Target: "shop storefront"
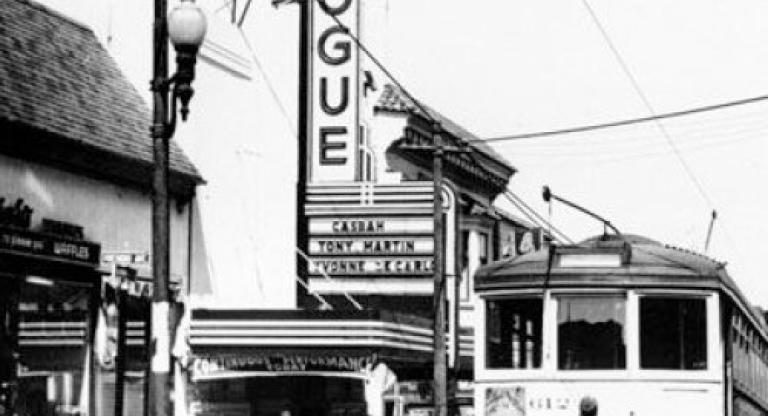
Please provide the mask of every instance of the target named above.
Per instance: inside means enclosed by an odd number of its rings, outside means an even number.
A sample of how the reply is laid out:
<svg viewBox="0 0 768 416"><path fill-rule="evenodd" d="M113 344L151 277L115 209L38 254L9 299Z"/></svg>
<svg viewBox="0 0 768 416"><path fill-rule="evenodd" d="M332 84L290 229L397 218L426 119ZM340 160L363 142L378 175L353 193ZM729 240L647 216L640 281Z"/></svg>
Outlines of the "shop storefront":
<svg viewBox="0 0 768 416"><path fill-rule="evenodd" d="M107 353L114 338L106 321L114 317L112 301L102 282L112 271L102 263L106 254L117 252L147 259L151 256L151 196L152 144L147 131L149 112L91 30L37 3L21 0L0 1L0 49L13 52L0 55L0 82L4 87L0 116L0 232L0 416L109 415L114 388L113 353ZM174 202L170 215L172 237L170 271L173 280L183 281L189 275L193 220L190 207L200 176L175 143L171 142L169 193ZM146 358L144 322L148 308L127 305L128 356L126 372L126 414L140 414ZM152 274L145 268L139 276L147 278Z"/></svg>
<svg viewBox="0 0 768 416"><path fill-rule="evenodd" d="M2 224L0 228L0 363L0 396L2 400L1 414L8 414L31 415L75 414L83 400L87 400L90 390L88 374L92 355L91 344L100 278L96 268L99 263L100 244L83 240L81 227L45 219L38 230L29 229L29 218L19 218L26 207L20 199L16 205L22 210L2 206Z"/></svg>

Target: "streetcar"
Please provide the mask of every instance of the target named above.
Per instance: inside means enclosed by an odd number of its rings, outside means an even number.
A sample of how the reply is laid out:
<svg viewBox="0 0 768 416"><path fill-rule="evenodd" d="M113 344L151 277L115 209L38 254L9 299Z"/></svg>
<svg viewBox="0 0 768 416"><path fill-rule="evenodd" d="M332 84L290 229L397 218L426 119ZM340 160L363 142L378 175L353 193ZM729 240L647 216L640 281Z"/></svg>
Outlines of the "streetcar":
<svg viewBox="0 0 768 416"><path fill-rule="evenodd" d="M751 306L725 270L725 264L696 253L666 245L638 235L605 234L573 245L550 245L548 249L483 266L475 276L477 324L475 330L475 414L479 416L558 415L662 416L667 415L768 415L768 336L763 312Z"/></svg>

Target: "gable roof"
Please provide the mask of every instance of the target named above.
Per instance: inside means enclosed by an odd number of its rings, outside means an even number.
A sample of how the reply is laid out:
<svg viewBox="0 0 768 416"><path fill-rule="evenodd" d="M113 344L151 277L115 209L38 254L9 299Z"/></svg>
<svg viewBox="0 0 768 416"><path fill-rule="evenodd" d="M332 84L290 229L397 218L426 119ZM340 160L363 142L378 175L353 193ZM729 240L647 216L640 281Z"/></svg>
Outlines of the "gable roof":
<svg viewBox="0 0 768 416"><path fill-rule="evenodd" d="M421 102L418 103L430 114L425 115L401 89L391 84L386 84L374 108L375 111L382 111L398 113L415 114L426 119L434 119L440 122L443 129L460 140L466 141L470 146L513 171L515 170L511 163L480 138L473 134L443 115Z"/></svg>
<svg viewBox="0 0 768 416"><path fill-rule="evenodd" d="M49 144L58 148L79 148L92 150L95 159L102 157L112 160L119 160L126 165L142 165L144 171L149 171L153 161L152 141L149 134L151 115L147 107L131 84L124 76L91 30L43 6L28 0L3 0L0 4L0 123L31 129L44 135ZM176 144L170 141L170 167L172 177L193 184L203 181L198 172ZM111 173L111 176L125 176L128 181L131 168L123 168L122 172ZM1 140L8 148L11 138L6 137ZM111 169L112 164L104 163L103 169Z"/></svg>

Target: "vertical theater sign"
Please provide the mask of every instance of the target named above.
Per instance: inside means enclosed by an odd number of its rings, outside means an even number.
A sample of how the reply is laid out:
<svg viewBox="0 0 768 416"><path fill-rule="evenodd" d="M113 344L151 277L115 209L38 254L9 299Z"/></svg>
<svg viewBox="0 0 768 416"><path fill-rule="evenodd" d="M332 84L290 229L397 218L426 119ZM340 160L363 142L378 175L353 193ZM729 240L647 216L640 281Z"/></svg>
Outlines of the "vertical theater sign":
<svg viewBox="0 0 768 416"><path fill-rule="evenodd" d="M312 25L311 52L311 77L310 140L311 157L309 176L310 182L323 181L355 181L357 135L359 120L359 52L352 39L345 32L346 28L356 37L358 29L359 2L350 0L323 0L316 2L311 0ZM338 25L335 19L342 23L344 27Z"/></svg>

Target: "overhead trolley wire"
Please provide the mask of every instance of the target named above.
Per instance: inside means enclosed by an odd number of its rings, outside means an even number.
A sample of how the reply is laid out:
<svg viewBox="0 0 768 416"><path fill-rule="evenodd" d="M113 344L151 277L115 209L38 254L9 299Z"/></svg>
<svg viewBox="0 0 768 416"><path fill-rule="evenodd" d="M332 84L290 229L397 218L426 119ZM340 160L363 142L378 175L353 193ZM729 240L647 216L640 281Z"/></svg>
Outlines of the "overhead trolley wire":
<svg viewBox="0 0 768 416"><path fill-rule="evenodd" d="M606 43L625 74L652 117L656 117L657 115L652 105L640 86L636 78L612 41L606 30L587 0L581 0L587 10L592 20L600 32L603 38ZM683 169L702 197L708 204L710 208L715 209L714 204L701 183L676 145L671 136L660 119L654 118L654 122L668 143L674 154L680 163Z"/></svg>
<svg viewBox="0 0 768 416"><path fill-rule="evenodd" d="M492 137L481 139L477 139L469 140L469 142L498 142L520 140L537 138L585 132L623 126L643 123L660 120L680 117L719 110L727 108L760 102L764 101L768 101L768 95L760 95L758 96L710 105L698 107L672 112L655 114L651 116L634 118L602 123L551 130Z"/></svg>
<svg viewBox="0 0 768 416"><path fill-rule="evenodd" d="M658 128L668 143L674 154L677 158L685 172L700 194L712 210L716 209L715 205L705 190L703 186L683 156L656 112L625 61L612 41L607 31L588 2L588 0L582 0L582 3L588 12L593 22L597 27L606 43L609 47L625 74L629 79L637 93L646 107ZM721 221L722 227L729 241L733 244L736 242L730 237L727 225ZM753 98L752 101L760 101ZM736 253L740 252L736 249Z"/></svg>
<svg viewBox="0 0 768 416"><path fill-rule="evenodd" d="M539 214L522 199L509 189L506 189L503 193L507 200L517 207L527 218L536 224L543 227L545 226L554 233L551 234L552 237L561 242L564 241L571 245L576 243L564 233L557 228ZM537 219L532 218L531 215L536 218ZM525 213L527 209L528 213Z"/></svg>
<svg viewBox="0 0 768 416"><path fill-rule="evenodd" d="M353 40L359 49L363 51L382 72L406 95L430 122L435 122L437 121L433 116L399 81L373 54L354 34L352 34L348 27L342 23L338 17L327 11L321 1L317 0L319 6L344 32L348 36ZM556 231L562 238L560 238L556 235L551 236L559 241L565 241L571 244L574 244L573 240L550 224L527 204L509 190L505 190L503 193L508 200L519 209L521 213L534 223L540 225L548 225L550 230ZM476 159L473 153L468 154L478 166L485 170L485 169ZM472 140L464 140L465 144ZM507 194L512 194L512 198Z"/></svg>

